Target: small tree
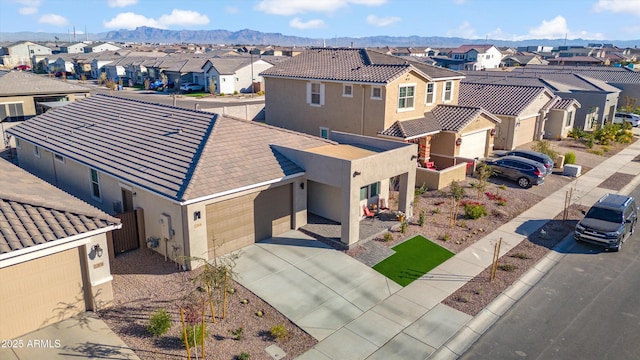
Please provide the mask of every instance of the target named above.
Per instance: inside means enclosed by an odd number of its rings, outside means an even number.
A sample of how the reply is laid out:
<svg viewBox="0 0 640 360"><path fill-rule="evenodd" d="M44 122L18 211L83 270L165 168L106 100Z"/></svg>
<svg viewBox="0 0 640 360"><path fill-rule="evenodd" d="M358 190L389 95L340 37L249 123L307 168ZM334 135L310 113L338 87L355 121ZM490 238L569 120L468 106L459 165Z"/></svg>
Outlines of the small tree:
<svg viewBox="0 0 640 360"><path fill-rule="evenodd" d="M480 163L482 164L478 165L475 172L477 180L475 187L477 191L477 196L479 200L482 195L486 190L488 183L488 179L492 176L496 174L496 171L489 165L485 163Z"/></svg>
<svg viewBox="0 0 640 360"><path fill-rule="evenodd" d="M551 159L555 161L555 160L558 156L558 153L554 150L553 150L551 145L548 141L544 140L539 140L541 141L536 141L532 148L535 151L548 155Z"/></svg>
<svg viewBox="0 0 640 360"><path fill-rule="evenodd" d="M452 228L455 226L456 220L458 214L461 201L465 195L465 190L457 181L453 180L449 187L449 194L451 202L450 211L450 227Z"/></svg>
<svg viewBox="0 0 640 360"><path fill-rule="evenodd" d="M103 85L106 81L107 80L107 76L105 72L101 72L97 80L98 85Z"/></svg>

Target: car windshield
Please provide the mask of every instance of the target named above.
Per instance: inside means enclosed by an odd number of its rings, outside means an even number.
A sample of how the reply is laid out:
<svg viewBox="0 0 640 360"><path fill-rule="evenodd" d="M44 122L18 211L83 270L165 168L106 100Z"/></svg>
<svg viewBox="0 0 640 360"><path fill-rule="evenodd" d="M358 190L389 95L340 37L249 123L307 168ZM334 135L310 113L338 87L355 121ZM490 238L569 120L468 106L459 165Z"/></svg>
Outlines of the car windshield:
<svg viewBox="0 0 640 360"><path fill-rule="evenodd" d="M614 210L595 207L592 207L585 216L585 218L589 218L601 220L611 222L621 223L623 218L622 212Z"/></svg>

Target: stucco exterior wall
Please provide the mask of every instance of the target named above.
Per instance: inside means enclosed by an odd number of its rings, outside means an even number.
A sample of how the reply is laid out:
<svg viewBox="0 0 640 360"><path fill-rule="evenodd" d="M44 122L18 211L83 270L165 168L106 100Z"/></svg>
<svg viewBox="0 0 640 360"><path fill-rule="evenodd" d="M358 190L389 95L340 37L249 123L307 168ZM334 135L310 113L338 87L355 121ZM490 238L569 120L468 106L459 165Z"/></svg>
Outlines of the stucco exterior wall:
<svg viewBox="0 0 640 360"><path fill-rule="evenodd" d="M313 181L309 181L308 184L309 188L308 192L309 206L308 211L318 215L337 222L341 221L342 212L341 207L341 192L340 188Z"/></svg>
<svg viewBox="0 0 640 360"><path fill-rule="evenodd" d="M424 184L427 188L431 190L435 189L440 190L450 185L452 181L462 181L466 179L466 163L461 163L439 171L422 168L417 168L416 173L416 186L421 186Z"/></svg>

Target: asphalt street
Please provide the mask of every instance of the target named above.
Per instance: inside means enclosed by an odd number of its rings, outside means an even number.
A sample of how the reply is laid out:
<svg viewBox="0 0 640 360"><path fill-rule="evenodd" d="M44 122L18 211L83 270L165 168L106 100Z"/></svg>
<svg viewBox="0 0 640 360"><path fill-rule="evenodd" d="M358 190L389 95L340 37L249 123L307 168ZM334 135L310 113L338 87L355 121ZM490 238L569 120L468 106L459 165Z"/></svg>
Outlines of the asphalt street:
<svg viewBox="0 0 640 360"><path fill-rule="evenodd" d="M471 346L460 359L640 359L640 343L637 338L640 324L640 231L636 231L624 244L621 252L606 252L597 246L572 242L566 247L567 256L555 267L532 289ZM636 188L631 194L637 199L640 195L640 188Z"/></svg>

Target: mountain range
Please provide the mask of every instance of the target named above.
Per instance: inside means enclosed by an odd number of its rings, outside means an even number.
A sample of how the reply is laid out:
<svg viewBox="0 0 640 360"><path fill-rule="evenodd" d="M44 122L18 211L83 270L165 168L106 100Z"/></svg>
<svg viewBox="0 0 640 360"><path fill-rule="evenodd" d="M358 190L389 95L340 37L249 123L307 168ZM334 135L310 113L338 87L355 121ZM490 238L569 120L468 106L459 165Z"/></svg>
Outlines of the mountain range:
<svg viewBox="0 0 640 360"><path fill-rule="evenodd" d="M406 47L426 46L435 47L455 47L465 44L480 44L489 43L498 46L524 46L541 45L548 46L571 45L579 46L591 43L612 43L619 47L636 47L640 44L640 40L540 39L530 39L518 41L513 41L489 39L468 39L456 37L421 36L372 36L356 38L352 37L338 37L327 39L318 39L287 35L279 33L265 33L258 31L246 29L233 32L225 30L168 30L142 26L132 30L118 30L101 33L78 35L76 39L80 41L87 39L94 40L147 43L188 43L211 44L273 45L290 46L332 46L377 47L383 46ZM22 40L41 41L53 41L57 38L63 42L72 40L70 34L62 33L18 32L0 32L0 41L18 41Z"/></svg>

